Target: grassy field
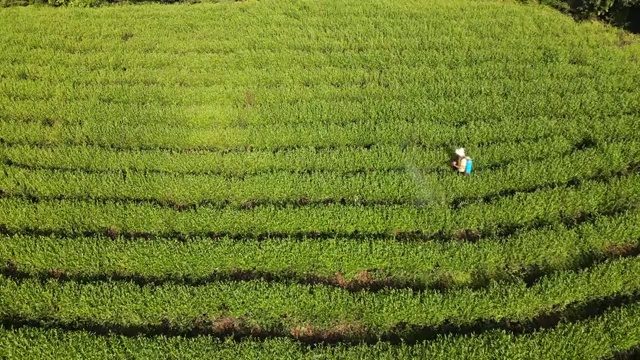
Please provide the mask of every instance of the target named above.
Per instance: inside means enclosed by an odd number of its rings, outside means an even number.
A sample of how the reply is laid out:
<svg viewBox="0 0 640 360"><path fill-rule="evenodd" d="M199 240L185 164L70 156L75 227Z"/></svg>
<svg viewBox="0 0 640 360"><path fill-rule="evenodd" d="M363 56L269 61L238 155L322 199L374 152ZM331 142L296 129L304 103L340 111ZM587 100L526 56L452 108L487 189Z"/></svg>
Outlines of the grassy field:
<svg viewBox="0 0 640 360"><path fill-rule="evenodd" d="M207 358L252 359L284 358L573 359L626 359L638 354L640 335L640 37L597 23L579 23L549 8L506 1L437 0L429 1L251 1L214 4L113 6L93 9L28 7L0 10L0 359ZM453 150L464 145L477 168L469 177L459 176L448 167Z"/></svg>

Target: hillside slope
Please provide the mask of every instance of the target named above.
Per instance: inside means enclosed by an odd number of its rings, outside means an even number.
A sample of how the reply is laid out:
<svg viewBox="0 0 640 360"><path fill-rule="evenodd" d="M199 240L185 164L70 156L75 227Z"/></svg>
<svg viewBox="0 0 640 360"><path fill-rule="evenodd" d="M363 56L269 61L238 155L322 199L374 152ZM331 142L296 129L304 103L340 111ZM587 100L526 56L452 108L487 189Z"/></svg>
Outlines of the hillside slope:
<svg viewBox="0 0 640 360"><path fill-rule="evenodd" d="M635 355L640 344L640 214L640 38L598 23L577 23L552 9L503 1L285 1L263 0L220 4L112 6L93 9L29 7L0 10L0 358L290 358L595 359ZM476 166L472 176L459 176L450 167L452 151L463 145Z"/></svg>

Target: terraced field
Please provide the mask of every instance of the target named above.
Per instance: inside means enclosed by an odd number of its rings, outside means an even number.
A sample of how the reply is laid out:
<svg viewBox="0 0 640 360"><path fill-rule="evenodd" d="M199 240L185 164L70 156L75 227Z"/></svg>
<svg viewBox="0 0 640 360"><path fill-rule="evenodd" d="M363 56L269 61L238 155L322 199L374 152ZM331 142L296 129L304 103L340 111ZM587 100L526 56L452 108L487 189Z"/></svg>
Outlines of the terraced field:
<svg viewBox="0 0 640 360"><path fill-rule="evenodd" d="M640 333L640 38L598 23L577 23L549 8L506 1L437 0L429 1L287 1L265 0L215 4L114 6L92 9L24 7L0 10L0 359L92 358L244 358L625 359L639 355ZM449 168L451 153L463 145L477 165L471 177L459 176Z"/></svg>

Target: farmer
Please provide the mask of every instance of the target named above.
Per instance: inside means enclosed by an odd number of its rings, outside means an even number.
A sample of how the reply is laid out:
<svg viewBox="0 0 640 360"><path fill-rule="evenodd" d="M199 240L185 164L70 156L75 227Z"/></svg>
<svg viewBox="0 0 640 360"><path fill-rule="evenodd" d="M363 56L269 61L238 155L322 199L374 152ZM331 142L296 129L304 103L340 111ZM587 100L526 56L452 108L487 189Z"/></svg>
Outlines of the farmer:
<svg viewBox="0 0 640 360"><path fill-rule="evenodd" d="M455 150L455 154L458 156L457 160L452 163L452 167L462 174L467 175L471 174L472 168L472 160L466 156L464 148L459 148Z"/></svg>

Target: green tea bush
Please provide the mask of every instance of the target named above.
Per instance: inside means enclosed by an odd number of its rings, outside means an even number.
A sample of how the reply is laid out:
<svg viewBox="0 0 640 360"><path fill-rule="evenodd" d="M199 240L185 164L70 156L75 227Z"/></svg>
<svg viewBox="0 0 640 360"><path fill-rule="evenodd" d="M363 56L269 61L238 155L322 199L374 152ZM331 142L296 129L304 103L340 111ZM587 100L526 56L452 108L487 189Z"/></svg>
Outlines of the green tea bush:
<svg viewBox="0 0 640 360"><path fill-rule="evenodd" d="M640 44L634 35L598 22L576 22L548 7L505 1L433 0L312 1L253 0L191 6L152 4L90 8L101 3L85 1L0 10L0 359L84 358L286 358L595 359L628 356L640 344L638 307L640 296L640 143L637 129L640 104ZM474 160L474 173L464 177L451 169L452 151L461 145Z"/></svg>

